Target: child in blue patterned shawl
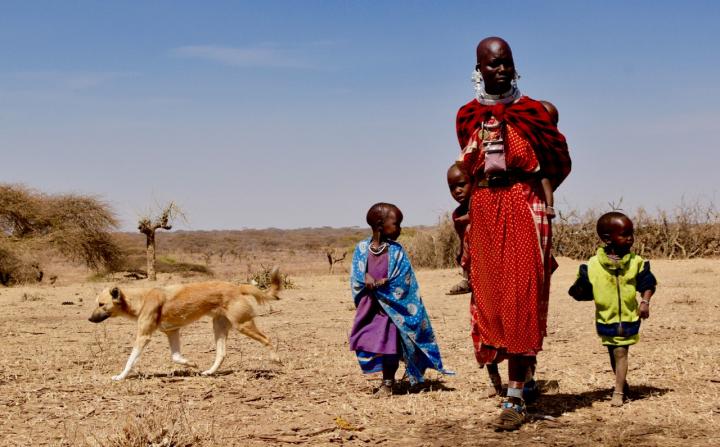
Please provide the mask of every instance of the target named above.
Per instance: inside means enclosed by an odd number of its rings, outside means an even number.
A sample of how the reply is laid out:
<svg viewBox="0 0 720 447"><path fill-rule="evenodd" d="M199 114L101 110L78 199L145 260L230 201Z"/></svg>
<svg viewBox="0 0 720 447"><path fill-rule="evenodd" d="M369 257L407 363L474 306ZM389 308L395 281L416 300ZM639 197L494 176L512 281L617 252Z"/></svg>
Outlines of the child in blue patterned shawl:
<svg viewBox="0 0 720 447"><path fill-rule="evenodd" d="M418 290L418 285L408 257L401 245L395 241L400 235L403 215L397 206L386 203L377 203L371 207L367 214L367 222L373 230L373 236L357 244L354 252L351 277L351 289L356 309L356 314L350 336L350 349L355 351L362 371L367 374L383 371L383 385L375 392L375 397L391 396L399 360L403 360L406 365L406 372L411 384L422 382L425 370L430 368L446 374L432 328Z"/></svg>

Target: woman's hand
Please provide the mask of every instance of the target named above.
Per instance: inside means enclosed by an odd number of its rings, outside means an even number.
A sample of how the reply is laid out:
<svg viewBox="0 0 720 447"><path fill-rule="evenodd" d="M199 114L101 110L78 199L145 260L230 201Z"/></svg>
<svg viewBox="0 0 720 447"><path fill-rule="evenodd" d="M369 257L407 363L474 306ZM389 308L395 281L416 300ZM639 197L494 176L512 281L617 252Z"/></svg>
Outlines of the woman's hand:
<svg viewBox="0 0 720 447"><path fill-rule="evenodd" d="M648 318L650 313L649 310L649 301L643 300L640 304L638 310L638 315L639 315L641 319L646 319Z"/></svg>

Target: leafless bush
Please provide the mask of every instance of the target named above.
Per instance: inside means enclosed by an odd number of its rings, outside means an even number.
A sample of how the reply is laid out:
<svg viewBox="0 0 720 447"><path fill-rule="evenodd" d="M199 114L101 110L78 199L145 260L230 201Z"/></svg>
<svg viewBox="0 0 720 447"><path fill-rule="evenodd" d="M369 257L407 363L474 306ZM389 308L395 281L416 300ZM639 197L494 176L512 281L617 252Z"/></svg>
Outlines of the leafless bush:
<svg viewBox="0 0 720 447"><path fill-rule="evenodd" d="M456 258L459 248L459 239L455 231L452 219L449 214L444 214L439 220L438 224L434 227L415 229L406 232L401 236L400 241L407 251L414 267L427 268L449 268L456 265Z"/></svg>
<svg viewBox="0 0 720 447"><path fill-rule="evenodd" d="M266 289L270 287L273 270L273 267L269 267L262 265L259 271L249 272L247 279L248 282L254 284L261 289ZM287 274L280 273L281 284L283 289L291 289L295 288L295 284L290 280Z"/></svg>
<svg viewBox="0 0 720 447"><path fill-rule="evenodd" d="M343 262L347 256L349 251L336 248L337 247L327 247L324 251L329 264L329 272L331 275L334 271L335 264Z"/></svg>
<svg viewBox="0 0 720 447"><path fill-rule="evenodd" d="M659 209L654 215L641 208L628 216L634 221L635 233L635 242L633 251L646 258L682 259L704 257L720 257L720 213L714 205L697 203L682 203L670 212ZM592 255L601 243L596 232L596 221L601 213L591 211L583 214L573 211L566 214L561 213L554 227L554 249L557 255L579 259L586 259Z"/></svg>
<svg viewBox="0 0 720 447"><path fill-rule="evenodd" d="M662 210L652 214L641 208L632 213L627 213L634 223L635 229L635 242L633 251L647 258L682 259L704 257L720 257L720 213L714 204L682 203L670 212ZM455 266L455 258L459 244L450 215L443 215L436 227L431 227L405 230L400 241L406 249L415 267L434 268L447 268ZM583 212L575 210L560 212L553 226L553 244L555 255L577 259L586 259L592 256L601 244L596 232L596 222L600 215L606 211L619 210L621 202L609 204L608 210L590 210Z"/></svg>
<svg viewBox="0 0 720 447"><path fill-rule="evenodd" d="M41 271L36 259L49 250L54 251L67 258L84 262L87 266L95 270L106 269L111 270L117 266L123 255L109 232L117 226L117 220L107 204L94 197L74 194L50 195L35 191L20 185L0 184L0 276L10 282L23 282L36 275L21 275L22 271Z"/></svg>

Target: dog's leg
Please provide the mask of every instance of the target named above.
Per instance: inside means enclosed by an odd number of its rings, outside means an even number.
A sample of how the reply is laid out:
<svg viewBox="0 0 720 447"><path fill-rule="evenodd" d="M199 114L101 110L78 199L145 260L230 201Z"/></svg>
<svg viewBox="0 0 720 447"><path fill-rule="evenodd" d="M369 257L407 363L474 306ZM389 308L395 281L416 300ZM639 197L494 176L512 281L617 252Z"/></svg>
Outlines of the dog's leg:
<svg viewBox="0 0 720 447"><path fill-rule="evenodd" d="M170 347L171 353L171 357L172 361L179 364L194 367L198 366L188 360L181 354L180 349L180 333L179 329L167 332L166 333L168 339Z"/></svg>
<svg viewBox="0 0 720 447"><path fill-rule="evenodd" d="M271 359L276 362L280 363L280 359L269 338L262 333L257 327L252 319L237 326L237 329L243 334L261 343L270 349Z"/></svg>
<svg viewBox="0 0 720 447"><path fill-rule="evenodd" d="M216 348L216 357L212 366L207 370L200 373L203 375L211 375L215 373L221 365L224 360L226 353L226 340L231 324L225 316L219 315L213 318L213 325Z"/></svg>
<svg viewBox="0 0 720 447"><path fill-rule="evenodd" d="M150 340L150 335L144 335L138 334L135 345L133 348L129 358L123 371L118 375L112 377L112 380L119 381L125 379L140 356L144 348L146 347Z"/></svg>

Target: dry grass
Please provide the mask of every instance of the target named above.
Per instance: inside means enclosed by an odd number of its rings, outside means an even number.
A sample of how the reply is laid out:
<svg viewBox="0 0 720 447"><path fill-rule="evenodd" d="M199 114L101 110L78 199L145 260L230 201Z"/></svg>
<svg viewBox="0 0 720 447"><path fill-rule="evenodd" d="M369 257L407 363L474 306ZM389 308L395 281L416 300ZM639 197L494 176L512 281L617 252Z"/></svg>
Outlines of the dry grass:
<svg viewBox="0 0 720 447"><path fill-rule="evenodd" d="M720 330L717 326L720 292L716 285L720 268L715 260L655 261L653 268L660 282L650 318L643 326L641 343L631 349L629 381L636 391L636 398L620 409L611 408L608 401L613 379L604 349L594 333L592 304L575 302L565 294L579 263L562 257L553 281L549 333L538 367L538 379L559 381L559 394L544 396L533 410L536 418L514 434L492 432L487 423L498 412L496 400L478 398L486 383L486 375L474 362L468 328L468 296L445 297L444 293L458 278L457 270L423 270L417 274L446 364L458 376L442 378L431 372L426 390L378 401L369 396L376 382L361 375L346 340L354 314L345 274L295 276L296 289L283 291L283 299L273 303L273 311L258 319L258 325L277 342L283 365L275 365L260 345L236 333L228 339L228 357L218 377L200 377L196 370L171 364L165 338L157 333L138 363L137 373L120 383L110 382L110 376L120 371L130 351L135 325L127 320L111 320L97 326L85 320L93 308L93 297L106 283L85 283L0 289L0 415L0 445L132 445L161 445L167 437L178 445L397 445L434 446L438 445L685 446L720 445L720 382L717 377ZM183 331L183 353L204 368L214 359L210 321L200 321ZM178 281L161 274L159 284ZM21 299L23 295L44 297L37 301Z"/></svg>

